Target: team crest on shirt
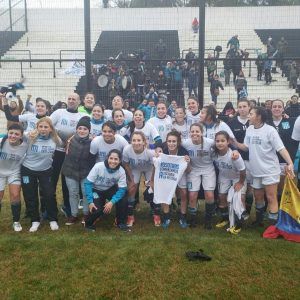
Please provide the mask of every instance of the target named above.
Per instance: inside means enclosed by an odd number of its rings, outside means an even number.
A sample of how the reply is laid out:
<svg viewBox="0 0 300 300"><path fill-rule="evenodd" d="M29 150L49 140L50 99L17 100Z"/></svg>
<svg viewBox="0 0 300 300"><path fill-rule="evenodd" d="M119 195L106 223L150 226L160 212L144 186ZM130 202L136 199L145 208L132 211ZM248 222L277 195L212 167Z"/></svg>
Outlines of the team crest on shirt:
<svg viewBox="0 0 300 300"><path fill-rule="evenodd" d="M282 128L286 130L289 129L290 129L290 125L289 122L282 122Z"/></svg>

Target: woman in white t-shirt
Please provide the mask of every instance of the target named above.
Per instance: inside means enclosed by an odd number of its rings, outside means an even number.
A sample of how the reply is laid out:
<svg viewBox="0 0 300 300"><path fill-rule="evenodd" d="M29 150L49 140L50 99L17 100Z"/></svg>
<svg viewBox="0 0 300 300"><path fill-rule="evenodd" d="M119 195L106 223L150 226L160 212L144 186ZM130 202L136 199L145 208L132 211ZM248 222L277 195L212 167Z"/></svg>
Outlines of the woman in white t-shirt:
<svg viewBox="0 0 300 300"><path fill-rule="evenodd" d="M112 119L116 126L116 133L119 134L122 128L126 126L129 123L125 120L125 116L124 113L122 109L114 109L112 112Z"/></svg>
<svg viewBox="0 0 300 300"><path fill-rule="evenodd" d="M134 132L141 132L145 135L147 142L147 146L152 149L156 148L161 146L162 141L160 136L155 126L148 122L145 122L145 114L143 110L137 109L134 113L133 117L133 121L128 124L128 125L121 129L120 134L126 138L126 140L130 141L131 137Z"/></svg>
<svg viewBox="0 0 300 300"><path fill-rule="evenodd" d="M186 140L181 145L188 151L191 162L191 171L187 176L187 186L189 198L189 208L188 208L190 215L190 226L194 227L196 223L198 193L202 185L204 190L205 202L205 229L212 229L211 222L215 207L214 192L216 185L216 175L213 163L213 152L214 141L203 136L203 128L200 123L196 123L190 126L190 139Z"/></svg>
<svg viewBox="0 0 300 300"><path fill-rule="evenodd" d="M175 110L175 119L173 122L173 128L181 134L181 139L184 140L188 139L189 137L189 126L187 125L186 118L185 108L183 107L177 107Z"/></svg>
<svg viewBox="0 0 300 300"><path fill-rule="evenodd" d="M254 190L254 194L256 203L256 220L253 225L261 225L263 220L265 203L264 202L264 195L266 194L269 212L268 217L272 222L276 222L278 215L277 187L280 180L280 174L281 172L278 158L276 152L278 152L287 163L286 171L289 176L294 176L293 169L293 163L288 152L282 142L276 129L266 123L268 116L266 110L261 107L255 107L250 110L250 114L249 118L250 124L246 132L244 144L239 144L239 148L245 151L249 150L249 163L250 171L253 177L253 181L252 185Z"/></svg>
<svg viewBox="0 0 300 300"><path fill-rule="evenodd" d="M21 202L20 192L21 190L21 182L20 167L23 159L28 147L27 143L23 141L23 128L18 124L12 124L8 129L7 135L0 139L0 210L1 208L1 202L3 198L4 194L5 186L8 185L9 191L9 196L11 205L11 209L13 218L13 227L14 231L18 232L22 230L20 222Z"/></svg>
<svg viewBox="0 0 300 300"><path fill-rule="evenodd" d="M128 183L128 211L127 226L132 227L135 221L134 212L135 196L137 192L142 175L144 175L146 182L150 182L153 168L153 158L155 151L147 148L147 143L145 135L141 132L134 132L131 137L131 144L126 146L123 151L123 166L126 171L127 175ZM154 226L160 226L160 206L155 204L150 201L150 205L152 209L153 214Z"/></svg>
<svg viewBox="0 0 300 300"><path fill-rule="evenodd" d="M88 175L84 185L86 195L89 206L90 214L87 218L85 224L85 228L89 230L95 231L95 226L94 224L97 219L105 214L110 214L114 205L116 208L116 224L120 230L128 231L128 228L126 224L126 217L127 201L126 197L127 187L125 170L121 167L122 155L120 151L114 149L109 152L105 161L96 163Z"/></svg>
<svg viewBox="0 0 300 300"><path fill-rule="evenodd" d="M96 153L97 155L96 161L99 162L105 161L107 155L111 150L115 149L120 150L121 154L124 148L128 143L121 135L117 134L116 133L116 128L115 124L111 121L108 121L103 124L102 131L102 135L100 136L95 137L91 143L90 150L91 154L95 155Z"/></svg>
<svg viewBox="0 0 300 300"><path fill-rule="evenodd" d="M243 217L245 214L245 195L247 190L246 173L246 168L243 160L240 155L237 159L233 159L233 153L229 146L230 137L226 131L221 131L216 133L215 140L215 154L214 161L216 166L219 171L218 178L219 207L221 215L221 220L216 225L216 227L221 228L225 227L229 222L227 196L230 189L233 185L236 192L241 191L241 196L243 205L240 209L244 211ZM229 231L233 234L238 234L241 229L241 219L236 218L236 226L229 228Z"/></svg>
<svg viewBox="0 0 300 300"><path fill-rule="evenodd" d="M228 125L224 122L217 118L217 113L216 108L212 105L207 105L209 106L204 106L200 114L200 120L203 125L203 136L214 140L215 136L216 133L220 131L226 131L229 135L231 139L231 142L235 141L235 137L232 131Z"/></svg>
<svg viewBox="0 0 300 300"><path fill-rule="evenodd" d="M91 117L91 122L90 120L91 126L90 134L94 139L94 137L99 136L102 134L102 127L105 121L104 114L103 116L104 112L102 105L98 104L95 104L93 107Z"/></svg>
<svg viewBox="0 0 300 300"><path fill-rule="evenodd" d="M200 121L200 111L199 104L196 98L195 98L191 96L187 99L187 104L186 121L189 128L190 128L191 125L195 123L199 123Z"/></svg>
<svg viewBox="0 0 300 300"><path fill-rule="evenodd" d="M172 118L168 115L167 114L167 107L165 102L163 101L159 101L157 105L156 112L156 116L149 119L148 123L152 124L157 130L161 138L162 142L165 142L167 134L171 131L172 127Z"/></svg>

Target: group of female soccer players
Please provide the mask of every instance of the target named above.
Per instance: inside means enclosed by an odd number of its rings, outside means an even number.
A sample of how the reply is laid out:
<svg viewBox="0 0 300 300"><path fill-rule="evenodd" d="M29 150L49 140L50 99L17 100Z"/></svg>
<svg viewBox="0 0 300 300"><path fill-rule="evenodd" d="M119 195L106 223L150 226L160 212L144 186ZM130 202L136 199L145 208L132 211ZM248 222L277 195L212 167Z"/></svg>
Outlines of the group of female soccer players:
<svg viewBox="0 0 300 300"><path fill-rule="evenodd" d="M205 198L205 210L204 225L205 229L212 229L214 216L219 215L215 227L226 227L229 221L228 214L228 193L235 192L240 195L241 204L239 216L235 215L236 223L227 229L233 234L239 234L244 221L249 217L253 199L255 200L256 218L252 225L262 225L265 215L272 222L276 222L278 214L278 199L282 190L284 175L293 176L293 161L299 144L291 138L295 122L283 114L284 106L282 100L273 100L270 113L261 107L250 107L249 100L243 99L238 102L238 114L229 118L226 123L218 118L214 105L205 106L200 110L197 100L191 96L187 101L187 109L177 106L173 118L168 115L166 103L159 101L156 106L156 116L146 120L144 111L138 108L133 114L122 108L123 102L121 96L116 96L112 102L113 110L103 110L102 105L96 104L93 94L87 93L81 107L79 96L73 92L68 98L66 109L58 109L48 117L46 106L42 99L36 102L36 112L18 116L11 116L3 94L5 114L8 120L18 122L27 122L25 132L20 124L14 124L9 127L7 135L0 140L0 201L3 197L5 186L8 185L13 219L13 227L15 231L21 231L20 216L21 207L20 192L22 188L27 214L31 219L30 233L37 231L41 223L41 216L49 221L51 230L59 229L57 221L56 185L61 174L64 205L63 210L67 217L66 225L72 225L79 221L78 205L81 192L83 200L83 217L82 221L87 229L95 230L95 223L115 207L116 213L115 223L121 230L129 230L138 220L135 210L140 188L145 187L144 198L150 203L154 225L168 228L171 223L170 205L164 203L160 204L153 203L153 189L155 191L153 159L161 154L184 156L188 166L184 174L179 181L176 192L177 202L179 206L179 224L181 228L196 227L199 198Z"/></svg>

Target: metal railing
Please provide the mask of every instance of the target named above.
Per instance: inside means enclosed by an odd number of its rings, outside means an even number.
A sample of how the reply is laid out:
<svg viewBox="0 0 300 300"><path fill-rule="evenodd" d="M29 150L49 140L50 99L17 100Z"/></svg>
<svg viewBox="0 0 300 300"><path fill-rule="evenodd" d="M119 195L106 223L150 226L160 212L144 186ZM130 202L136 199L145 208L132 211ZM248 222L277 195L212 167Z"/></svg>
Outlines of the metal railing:
<svg viewBox="0 0 300 300"><path fill-rule="evenodd" d="M30 69L32 66L31 60L32 62L31 50L9 50L9 52L26 52L28 53L29 61L28 59L29 63ZM2 67L1 62L1 58L0 61L0 68ZM7 61L6 59L2 59L2 61Z"/></svg>
<svg viewBox="0 0 300 300"><path fill-rule="evenodd" d="M61 69L62 66L62 53L65 52L85 52L85 50L71 49L62 49L64 50L60 50L59 53L59 65Z"/></svg>

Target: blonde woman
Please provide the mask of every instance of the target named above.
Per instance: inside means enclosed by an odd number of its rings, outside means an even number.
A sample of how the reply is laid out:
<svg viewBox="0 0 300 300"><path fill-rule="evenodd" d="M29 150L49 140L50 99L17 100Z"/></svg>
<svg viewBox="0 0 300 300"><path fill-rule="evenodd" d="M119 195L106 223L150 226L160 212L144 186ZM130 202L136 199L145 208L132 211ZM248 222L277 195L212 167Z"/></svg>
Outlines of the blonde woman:
<svg viewBox="0 0 300 300"><path fill-rule="evenodd" d="M45 205L51 230L58 230L57 217L57 208L55 199L53 186L51 182L53 154L56 148L61 142L53 126L51 119L47 117L44 117L39 120L36 125L36 130L30 132L28 137L29 141L29 146L25 158L21 167L22 189L24 198L27 208L27 210L31 218L32 225L29 231L33 232L37 231L40 225L39 202L39 190L42 192Z"/></svg>

